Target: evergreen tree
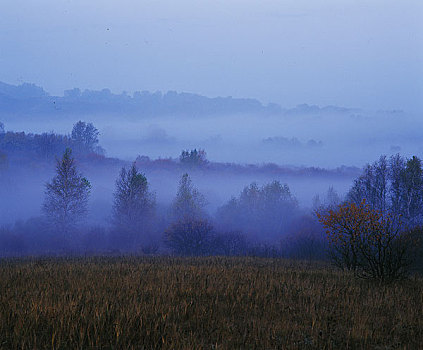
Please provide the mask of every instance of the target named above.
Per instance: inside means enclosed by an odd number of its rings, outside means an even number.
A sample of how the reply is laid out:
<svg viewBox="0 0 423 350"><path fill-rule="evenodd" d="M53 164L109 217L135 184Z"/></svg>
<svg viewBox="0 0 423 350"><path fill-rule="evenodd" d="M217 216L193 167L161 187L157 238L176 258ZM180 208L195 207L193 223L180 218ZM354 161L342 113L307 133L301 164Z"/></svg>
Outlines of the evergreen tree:
<svg viewBox="0 0 423 350"><path fill-rule="evenodd" d="M87 214L87 207L91 186L88 180L78 173L70 149L66 149L61 160L57 160L56 173L51 182L46 184L45 198L43 206L43 211L51 225L66 237L69 233Z"/></svg>

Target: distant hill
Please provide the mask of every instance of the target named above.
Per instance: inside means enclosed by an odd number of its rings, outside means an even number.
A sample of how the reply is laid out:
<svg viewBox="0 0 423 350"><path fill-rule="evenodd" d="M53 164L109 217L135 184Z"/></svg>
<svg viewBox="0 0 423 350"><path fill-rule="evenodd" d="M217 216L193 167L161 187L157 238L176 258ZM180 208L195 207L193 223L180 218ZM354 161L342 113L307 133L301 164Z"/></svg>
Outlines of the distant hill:
<svg viewBox="0 0 423 350"><path fill-rule="evenodd" d="M170 91L166 93L158 92L135 92L132 96L125 93L119 94L113 94L108 88L100 91L92 90L81 90L77 88L65 91L63 96L50 96L42 87L26 83L16 86L0 82L0 113L19 114L25 113L40 114L52 113L56 114L109 113L121 113L141 115L158 115L181 114L194 116L199 115L215 114L254 113L273 114L282 112L282 108L276 104L265 105L254 99L244 99L228 97L221 97L211 98L195 94Z"/></svg>
<svg viewBox="0 0 423 350"><path fill-rule="evenodd" d="M126 93L114 94L109 89L97 90L81 90L77 88L64 91L64 96L51 96L43 88L34 84L24 83L17 86L0 82L0 116L5 113L14 115L29 114L55 115L60 114L94 114L98 113L139 115L144 116L175 115L198 116L205 115L250 113L259 114L310 114L353 113L359 110L333 106L319 107L319 106L303 104L291 109L283 109L280 105L272 103L265 105L255 99L224 97L217 97L211 98L196 94L171 91L164 93L160 92L138 91L131 95Z"/></svg>

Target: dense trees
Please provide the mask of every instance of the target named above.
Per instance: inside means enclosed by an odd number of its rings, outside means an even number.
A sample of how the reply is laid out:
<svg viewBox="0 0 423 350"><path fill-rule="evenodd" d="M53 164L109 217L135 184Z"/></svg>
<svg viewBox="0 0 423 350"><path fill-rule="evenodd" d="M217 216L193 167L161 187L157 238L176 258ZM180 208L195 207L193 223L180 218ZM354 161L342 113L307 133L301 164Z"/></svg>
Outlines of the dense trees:
<svg viewBox="0 0 423 350"><path fill-rule="evenodd" d="M238 198L233 198L225 205L218 210L217 219L218 226L231 230L240 230L251 234L257 237L265 239L275 239L286 233L290 225L297 215L298 205L297 201L291 193L289 188L286 184L282 185L279 181L274 181L261 187L259 187L255 182L244 188Z"/></svg>
<svg viewBox="0 0 423 350"><path fill-rule="evenodd" d="M45 158L50 159L61 155L68 148L72 149L74 155L79 156L84 156L91 153L103 154L104 150L98 145L98 137L99 133L92 123L87 123L80 121L74 125L71 135L63 135L52 132L47 132L40 134L36 134L21 132L14 132L10 131L4 132L4 127L0 126L0 151L7 152L9 156L22 155L29 157Z"/></svg>
<svg viewBox="0 0 423 350"><path fill-rule="evenodd" d="M78 173L76 167L75 162L70 149L66 149L61 160L57 160L56 170L56 174L50 182L46 184L45 198L43 206L43 211L50 224L58 231L66 237L75 226L84 218L87 213L87 207L91 186L88 180Z"/></svg>
<svg viewBox="0 0 423 350"><path fill-rule="evenodd" d="M179 158L181 164L188 166L200 166L204 165L208 163L205 150L201 149L197 150L198 149L195 149L190 151L188 150L183 150Z"/></svg>
<svg viewBox="0 0 423 350"><path fill-rule="evenodd" d="M363 173L359 178L355 180L353 186L347 195L347 201L359 204L364 199L371 208L379 211L384 214L390 213L397 217L402 216L404 224L410 226L419 225L423 223L423 174L420 159L414 156L407 161L398 155L394 155L389 160L383 155L378 161L365 167Z"/></svg>
<svg viewBox="0 0 423 350"><path fill-rule="evenodd" d="M114 195L114 201L112 213L112 218L114 226L121 234L126 233L133 239L139 238L139 236L146 233L150 228L151 221L154 214L155 204L155 195L149 191L147 179L144 174L139 173L134 162L128 170L124 167L122 168L119 176L116 182L116 189Z"/></svg>

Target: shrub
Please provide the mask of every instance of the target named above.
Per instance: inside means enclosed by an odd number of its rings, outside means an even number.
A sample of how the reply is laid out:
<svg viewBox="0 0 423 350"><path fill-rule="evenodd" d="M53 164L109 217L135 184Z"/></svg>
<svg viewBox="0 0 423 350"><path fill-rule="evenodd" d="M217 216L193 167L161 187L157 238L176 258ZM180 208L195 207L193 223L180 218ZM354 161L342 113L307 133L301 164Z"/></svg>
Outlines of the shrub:
<svg viewBox="0 0 423 350"><path fill-rule="evenodd" d="M211 224L204 220L187 220L183 221L179 221L171 225L165 232L165 243L173 252L179 255L187 255L189 256L204 255L208 254L210 249L211 233L213 229Z"/></svg>
<svg viewBox="0 0 423 350"><path fill-rule="evenodd" d="M241 232L235 231L230 232L219 233L214 236L211 243L211 253L215 255L230 256L237 256L246 255L248 247L245 236Z"/></svg>
<svg viewBox="0 0 423 350"><path fill-rule="evenodd" d="M409 273L412 262L412 256L411 252L413 248L411 236L408 232L402 230L400 218L395 218L389 214L384 214L369 207L364 200L358 205L354 203L347 203L339 206L337 210L331 210L325 214L317 214L320 222L325 226L329 247L329 256L332 262L337 266L344 269L353 270L359 277L377 279L382 281L395 280L404 277Z"/></svg>

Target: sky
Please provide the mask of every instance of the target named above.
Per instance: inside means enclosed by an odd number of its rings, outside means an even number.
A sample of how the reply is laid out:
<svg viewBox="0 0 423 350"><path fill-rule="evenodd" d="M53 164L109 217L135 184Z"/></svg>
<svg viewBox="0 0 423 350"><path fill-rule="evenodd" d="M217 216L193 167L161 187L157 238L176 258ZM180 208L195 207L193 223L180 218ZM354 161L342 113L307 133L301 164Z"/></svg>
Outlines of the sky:
<svg viewBox="0 0 423 350"><path fill-rule="evenodd" d="M288 108L302 103L354 107L375 110L403 110L419 113L423 111L423 1L415 0L176 0L1 0L0 5L0 81L13 84L29 82L42 86L52 95L62 95L64 90L73 88L92 89L108 88L117 93L124 91L131 93L138 90L191 92L209 96L225 96L257 98L264 103L274 102Z"/></svg>

